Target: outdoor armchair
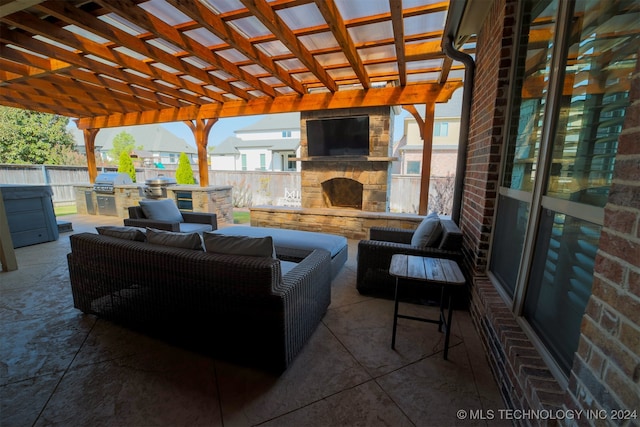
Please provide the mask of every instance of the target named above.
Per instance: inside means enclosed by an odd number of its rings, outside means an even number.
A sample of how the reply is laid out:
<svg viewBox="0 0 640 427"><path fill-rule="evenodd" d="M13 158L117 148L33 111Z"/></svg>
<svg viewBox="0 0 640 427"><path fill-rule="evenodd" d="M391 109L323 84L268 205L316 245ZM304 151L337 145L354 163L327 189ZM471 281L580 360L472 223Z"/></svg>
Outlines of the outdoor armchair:
<svg viewBox="0 0 640 427"><path fill-rule="evenodd" d="M197 232L217 230L217 215L214 213L192 212L180 212L174 202L168 198L161 200L146 201L142 200L140 202L142 206L134 206L128 207L129 214L129 218L124 219L124 225L143 228L147 227L177 232ZM164 209L149 209L149 206L157 207L161 207ZM143 207L146 207L146 213ZM148 216L151 212L151 218Z"/></svg>
<svg viewBox="0 0 640 427"><path fill-rule="evenodd" d="M427 257L452 259L459 262L462 258L462 233L456 224L451 219L441 219L440 224L442 232L438 239L426 247L412 245L412 239L416 230L385 227L371 227L370 232L370 239L360 241L358 245L357 266L357 289L360 293L388 298L393 298L395 287L395 278L389 274L389 269L391 258L394 254L403 254ZM417 290L416 295L424 294L429 299L431 296Z"/></svg>

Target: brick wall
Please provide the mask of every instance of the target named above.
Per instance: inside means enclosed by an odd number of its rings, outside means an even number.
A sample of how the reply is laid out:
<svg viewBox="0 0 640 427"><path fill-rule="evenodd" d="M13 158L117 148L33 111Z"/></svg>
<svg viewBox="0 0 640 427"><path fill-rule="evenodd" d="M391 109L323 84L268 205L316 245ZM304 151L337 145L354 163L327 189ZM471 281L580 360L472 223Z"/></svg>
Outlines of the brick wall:
<svg viewBox="0 0 640 427"><path fill-rule="evenodd" d="M640 425L638 419L631 423L611 420L611 409L640 409L640 268L640 140L640 65L634 77L624 127L619 143L614 179L605 213L605 219L594 274L593 292L582 323L580 342L567 388L561 387L517 321L510 306L506 304L486 275L486 258L498 183L498 173L506 119L507 91L512 45L512 27L515 23L516 4L515 0L495 0L478 37L476 70L470 127L468 156L461 224L465 237L466 262L472 274L471 315L484 343L491 366L507 405L514 409L547 409L606 410L607 420L588 419L558 421L565 425ZM524 425L553 425L557 421L529 419L517 422Z"/></svg>
<svg viewBox="0 0 640 427"><path fill-rule="evenodd" d="M618 144L613 183L605 210L605 217L595 264L592 293L582 322L581 335L571 374L569 388L571 395L570 407L576 405L579 409L611 411L622 408L637 409L640 418L640 59L638 59L630 93L630 105L626 111L624 126Z"/></svg>
<svg viewBox="0 0 640 427"><path fill-rule="evenodd" d="M515 2L509 1L505 7L505 0L496 0L493 5L478 39L476 71L472 101L472 110L469 129L469 139L461 221L460 225L465 237L466 260L470 271L483 272L486 268L492 220L497 193L500 156L503 139L509 80L510 59L513 46L513 33L510 27L504 27L504 22L510 23L514 21Z"/></svg>

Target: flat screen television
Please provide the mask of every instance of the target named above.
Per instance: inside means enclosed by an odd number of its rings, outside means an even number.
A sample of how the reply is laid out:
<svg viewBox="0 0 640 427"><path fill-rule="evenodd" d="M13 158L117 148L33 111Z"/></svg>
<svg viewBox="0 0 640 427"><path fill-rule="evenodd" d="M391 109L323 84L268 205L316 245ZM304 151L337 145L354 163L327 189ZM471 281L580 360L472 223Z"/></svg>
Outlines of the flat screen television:
<svg viewBox="0 0 640 427"><path fill-rule="evenodd" d="M312 119L306 121L307 129L308 156L365 156L369 155L369 116L355 116L354 117L323 119Z"/></svg>

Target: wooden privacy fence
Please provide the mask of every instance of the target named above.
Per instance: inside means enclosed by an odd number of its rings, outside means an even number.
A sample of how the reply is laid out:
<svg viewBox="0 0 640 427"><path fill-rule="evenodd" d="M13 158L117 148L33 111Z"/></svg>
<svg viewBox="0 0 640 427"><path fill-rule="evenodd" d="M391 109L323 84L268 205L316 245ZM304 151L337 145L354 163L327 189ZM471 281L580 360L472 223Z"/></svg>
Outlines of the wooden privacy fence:
<svg viewBox="0 0 640 427"><path fill-rule="evenodd" d="M209 185L233 185L233 201L235 207L247 207L261 205L294 206L299 204L301 181L300 172L242 171L209 171ZM79 166L29 165L18 165L0 164L0 184L17 184L48 185L52 187L54 205L59 206L75 204L75 196L74 185L88 183L89 179L87 168ZM419 175L392 175L389 202L390 212L417 213L419 201L420 179ZM450 214L450 201L453 191L453 177L431 177L430 202L428 209ZM175 177L175 169L136 168L136 180L138 184L144 185L145 180L160 175ZM116 167L104 167L97 171L117 171Z"/></svg>

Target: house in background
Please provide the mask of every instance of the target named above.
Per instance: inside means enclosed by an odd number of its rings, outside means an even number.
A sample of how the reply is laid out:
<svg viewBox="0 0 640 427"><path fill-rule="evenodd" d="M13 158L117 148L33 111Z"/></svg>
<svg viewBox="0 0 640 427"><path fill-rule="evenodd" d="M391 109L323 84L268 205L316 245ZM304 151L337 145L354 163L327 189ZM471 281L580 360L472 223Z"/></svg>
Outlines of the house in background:
<svg viewBox="0 0 640 427"><path fill-rule="evenodd" d="M432 147L431 176L440 177L445 177L449 175L455 176L460 126L460 116L462 101L462 89L458 89L447 103L439 103L435 106L433 135L432 136ZM424 142L421 137L419 126L414 117L410 115L404 119L404 130L402 138L393 146L393 154L398 160L393 162L392 173L406 175L421 174ZM424 119L424 106L416 106L420 114Z"/></svg>
<svg viewBox="0 0 640 427"><path fill-rule="evenodd" d="M159 124L106 128L99 131L96 137L95 147L96 157L100 158L105 162L112 162L117 159L111 159L110 154L115 136L124 131L134 137L136 149L131 153L133 160L139 159L139 166L150 167L164 167L173 168L177 167L180 153L184 152L192 164L198 164L197 149ZM72 133L76 142L76 150L84 154L84 138L81 131L77 129L72 129Z"/></svg>
<svg viewBox="0 0 640 427"><path fill-rule="evenodd" d="M300 171L298 163L290 159L299 157L300 139L300 113L286 113L266 116L254 124L242 128L235 131L235 136L228 137L210 151L210 162L212 170L273 171Z"/></svg>

